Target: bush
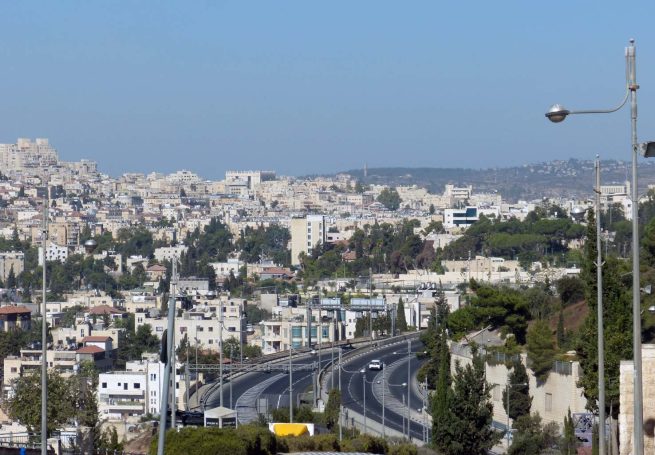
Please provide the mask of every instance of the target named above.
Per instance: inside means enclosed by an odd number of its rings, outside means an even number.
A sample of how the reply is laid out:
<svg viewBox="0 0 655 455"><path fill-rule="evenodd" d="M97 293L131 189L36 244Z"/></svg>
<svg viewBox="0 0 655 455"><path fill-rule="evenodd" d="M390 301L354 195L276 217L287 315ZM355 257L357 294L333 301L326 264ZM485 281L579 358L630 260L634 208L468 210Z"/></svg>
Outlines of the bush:
<svg viewBox="0 0 655 455"><path fill-rule="evenodd" d="M280 449L287 453L307 451L339 451L341 450L338 438L333 434L324 434L322 435L310 436L290 437L280 438Z"/></svg>
<svg viewBox="0 0 655 455"><path fill-rule="evenodd" d="M211 455L216 454L245 455L274 455L278 452L277 439L267 429L248 425L244 425L237 429L197 428L188 427L178 431L167 431L166 438L165 454ZM157 451L157 438L151 443L150 454L155 455Z"/></svg>

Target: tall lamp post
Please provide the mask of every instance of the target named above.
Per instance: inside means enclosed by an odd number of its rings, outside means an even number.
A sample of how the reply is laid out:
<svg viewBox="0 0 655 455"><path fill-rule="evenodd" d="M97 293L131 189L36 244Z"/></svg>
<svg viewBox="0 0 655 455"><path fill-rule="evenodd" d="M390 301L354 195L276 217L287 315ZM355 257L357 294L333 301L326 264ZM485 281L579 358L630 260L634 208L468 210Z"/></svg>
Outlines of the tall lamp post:
<svg viewBox="0 0 655 455"><path fill-rule="evenodd" d="M42 258L43 262L42 267L42 327L42 348L41 371L41 451L42 455L47 455L47 361L47 324L46 317L47 311L46 288L46 254L48 231L48 213L49 197L48 184L46 180L46 194L44 202L42 239L43 245L43 249Z"/></svg>
<svg viewBox="0 0 655 455"><path fill-rule="evenodd" d="M631 137L632 153L632 189L631 193L632 205L632 228L633 304L633 344L634 366L634 407L633 411L634 441L634 455L643 455L643 400L642 377L641 332L640 285L639 262L638 205L637 174L637 156L639 152L645 157L655 157L655 143L649 142L639 144L637 138L637 91L639 87L636 81L636 52L633 38L625 51L626 61L626 92L624 98L616 108L602 110L585 110L571 111L558 104L553 105L545 115L551 121L555 123L562 122L568 115L577 114L602 114L615 112L622 108L630 98ZM604 422L600 422L599 429L599 455L605 455L605 442L604 438L605 430ZM605 402L600 402L600 394L599 393L599 409L604 413ZM599 349L599 356L604 355ZM599 380L604 379L599 373Z"/></svg>

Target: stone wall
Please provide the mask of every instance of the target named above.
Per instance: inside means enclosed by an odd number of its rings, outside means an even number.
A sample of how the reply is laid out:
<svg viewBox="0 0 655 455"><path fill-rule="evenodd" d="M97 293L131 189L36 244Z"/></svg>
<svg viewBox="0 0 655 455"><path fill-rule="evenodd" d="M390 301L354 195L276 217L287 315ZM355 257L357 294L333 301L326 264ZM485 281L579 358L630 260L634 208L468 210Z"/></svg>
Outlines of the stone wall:
<svg viewBox="0 0 655 455"><path fill-rule="evenodd" d="M632 453L633 439L633 417L634 365L633 361L621 361L620 366L620 399L619 432L620 455L628 455ZM643 400L644 422L650 418L655 418L655 345L650 344L646 345L642 345L642 372ZM655 445L652 437L644 436L644 453L648 454L655 453Z"/></svg>

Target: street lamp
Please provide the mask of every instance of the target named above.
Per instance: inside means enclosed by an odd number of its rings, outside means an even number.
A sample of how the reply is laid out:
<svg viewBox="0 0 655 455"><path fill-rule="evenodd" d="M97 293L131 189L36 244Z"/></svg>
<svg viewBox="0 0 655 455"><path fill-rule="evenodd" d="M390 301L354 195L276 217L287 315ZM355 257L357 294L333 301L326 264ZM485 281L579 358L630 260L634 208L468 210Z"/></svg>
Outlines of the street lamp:
<svg viewBox="0 0 655 455"><path fill-rule="evenodd" d="M361 375L362 373L363 396L363 419L364 433L367 433L366 407L366 371L363 367L360 371Z"/></svg>
<svg viewBox="0 0 655 455"><path fill-rule="evenodd" d="M427 354L427 351L421 351L411 352L411 341L409 338L407 341L407 385L408 383L407 392L407 435L410 440L410 412L411 408L410 397L410 389L409 384L411 384L411 371L410 367L411 361L411 354L418 354L420 353ZM393 354L406 354L403 352L393 351Z"/></svg>
<svg viewBox="0 0 655 455"><path fill-rule="evenodd" d="M376 384L380 384L382 388L382 426L383 438L386 438L386 431L385 410L386 407L385 402L385 382L388 387L406 387L407 383L403 382L402 384L391 384L386 380L385 375L385 365L383 362L382 374L382 378L379 382L378 380ZM403 425L403 435L404 433L404 423ZM403 397L404 400L404 394Z"/></svg>
<svg viewBox="0 0 655 455"><path fill-rule="evenodd" d="M639 256L638 207L637 176L637 154L641 153L646 158L655 156L655 143L651 142L639 144L637 138L637 91L639 87L636 81L636 51L633 38L625 51L626 61L626 93L620 104L615 108L604 110L587 110L571 111L558 104L553 105L545 115L551 122L558 123L566 119L567 115L578 114L599 114L610 113L620 110L630 98L632 161L632 211L633 283L633 317L634 397L633 419L634 435L634 455L643 455L643 400L642 377L641 331ZM604 377L599 373L599 418L604 417ZM601 420L599 427L599 455L605 455L605 423ZM604 355L599 348L599 356Z"/></svg>

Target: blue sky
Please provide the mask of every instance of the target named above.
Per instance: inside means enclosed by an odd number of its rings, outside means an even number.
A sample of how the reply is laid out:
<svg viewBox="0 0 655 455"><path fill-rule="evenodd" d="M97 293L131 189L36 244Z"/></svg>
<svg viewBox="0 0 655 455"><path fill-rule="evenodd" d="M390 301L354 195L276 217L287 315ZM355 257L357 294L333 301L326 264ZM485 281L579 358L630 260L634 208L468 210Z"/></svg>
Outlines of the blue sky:
<svg viewBox="0 0 655 455"><path fill-rule="evenodd" d="M603 116L578 116L554 126L542 116L551 103L560 102L571 108L611 107L621 99L624 88L624 47L631 36L637 39L640 140L655 139L655 2L578 1L468 1L297 1L37 2L4 2L0 7L0 142L14 142L17 137L49 137L64 160L96 159L104 172L192 170L208 178L220 177L226 169L273 169L288 175L330 172L367 166L500 167L568 157L629 159L629 110Z"/></svg>

